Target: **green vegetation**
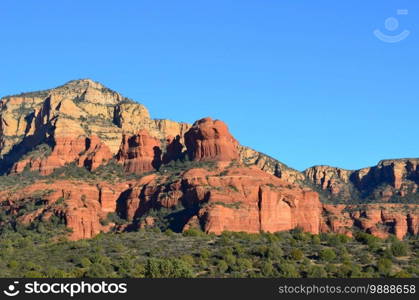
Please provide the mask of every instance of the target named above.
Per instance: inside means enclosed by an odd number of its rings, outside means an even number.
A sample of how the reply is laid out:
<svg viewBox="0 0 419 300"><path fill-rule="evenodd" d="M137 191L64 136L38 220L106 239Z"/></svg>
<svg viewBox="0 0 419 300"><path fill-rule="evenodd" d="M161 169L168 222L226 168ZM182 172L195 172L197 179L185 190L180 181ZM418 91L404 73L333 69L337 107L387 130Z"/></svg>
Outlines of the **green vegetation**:
<svg viewBox="0 0 419 300"><path fill-rule="evenodd" d="M223 206L229 208L235 209L239 209L241 206L242 202L237 202L227 203L219 201L217 201L210 204L211 205L218 205Z"/></svg>
<svg viewBox="0 0 419 300"><path fill-rule="evenodd" d="M79 180L90 182L104 181L112 183L121 182L137 179L155 173L150 172L139 175L125 172L122 165L117 163L115 160L111 160L108 164L100 166L92 172L83 167L80 167L73 163L57 169L51 174L43 177L39 172L31 171L27 168L21 173L0 176L0 189L4 190L10 188L18 189L41 180L52 181L60 179ZM168 164L161 167L156 173L160 175L170 176L164 182L168 184L177 179L181 173L193 168L203 168L209 170L213 170L217 167L215 162L201 162L189 161L188 157L173 161ZM32 151L28 153L25 157L44 157L50 154L51 148L46 144L41 144Z"/></svg>
<svg viewBox="0 0 419 300"><path fill-rule="evenodd" d="M23 187L34 183L38 181L44 180L48 182L61 179L70 180L81 180L89 182L105 181L113 183L125 181L132 179L137 179L149 174L147 173L141 176L134 174L128 174L123 170L123 166L113 160L106 165L102 165L92 172L89 171L85 168L79 167L74 163L69 164L61 168L56 169L52 174L43 177L39 172L31 171L26 168L22 173L9 175L0 176L0 189L4 190L10 188L19 189ZM38 150L38 147L35 153L40 155L41 151L47 151L47 147L43 144ZM34 153L29 155L35 155Z"/></svg>
<svg viewBox="0 0 419 300"><path fill-rule="evenodd" d="M66 229L59 218L53 218L50 223L35 221L29 228L20 225L3 227L0 233L0 277L139 277L162 278L221 277L238 277L242 278L261 277L402 277L419 277L418 240L413 238L405 241L398 241L393 238L385 240L373 238L366 234L361 234L353 239L334 234L313 235L295 230L291 232L252 234L226 232L219 236L205 234L200 230L192 229L182 233L175 233L170 230L162 232L157 228L117 234L113 233L101 234L90 240L70 241L64 240ZM373 250L369 249L371 241L378 246ZM111 214L108 218L113 220L118 217Z"/></svg>
<svg viewBox="0 0 419 300"><path fill-rule="evenodd" d="M209 170L215 170L216 168L216 162L212 161L205 161L201 162L197 161L190 161L186 153L183 157L177 160L170 161L169 163L161 166L159 170L160 175L161 174L168 174L166 173L174 174L186 171L187 170L194 168L201 168Z"/></svg>
<svg viewBox="0 0 419 300"><path fill-rule="evenodd" d="M51 146L45 143L44 143L37 146L31 151L24 155L21 159L22 160L30 158L36 159L37 158L44 158L50 155L52 151L52 150Z"/></svg>

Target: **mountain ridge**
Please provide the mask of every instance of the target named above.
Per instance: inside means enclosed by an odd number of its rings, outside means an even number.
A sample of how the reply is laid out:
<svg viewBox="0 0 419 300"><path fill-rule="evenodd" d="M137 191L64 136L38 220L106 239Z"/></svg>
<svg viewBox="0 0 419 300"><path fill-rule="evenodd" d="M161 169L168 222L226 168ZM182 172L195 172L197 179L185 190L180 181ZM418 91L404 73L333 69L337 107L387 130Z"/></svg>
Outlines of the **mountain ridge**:
<svg viewBox="0 0 419 300"><path fill-rule="evenodd" d="M105 230L127 231L167 222L170 215L176 220L168 225L179 231L195 228L218 234L224 231L273 232L300 228L310 233L333 232L351 235L354 230L362 230L381 237L394 234L399 238L419 232L418 211L419 159L383 160L376 166L353 171L326 166L315 166L300 172L267 155L240 144L232 135L224 122L206 117L191 124L161 119L152 119L146 107L90 79L82 79L68 82L54 89L4 97L0 103L0 166L4 183L0 189L0 207L8 216L7 222L21 222L27 225L36 220L48 220L54 215L72 229L71 239L90 238ZM151 212L171 211L166 216L152 217ZM108 220L109 213L124 221L120 224ZM34 198L42 205L37 206L31 202ZM22 209L29 205L33 210Z"/></svg>

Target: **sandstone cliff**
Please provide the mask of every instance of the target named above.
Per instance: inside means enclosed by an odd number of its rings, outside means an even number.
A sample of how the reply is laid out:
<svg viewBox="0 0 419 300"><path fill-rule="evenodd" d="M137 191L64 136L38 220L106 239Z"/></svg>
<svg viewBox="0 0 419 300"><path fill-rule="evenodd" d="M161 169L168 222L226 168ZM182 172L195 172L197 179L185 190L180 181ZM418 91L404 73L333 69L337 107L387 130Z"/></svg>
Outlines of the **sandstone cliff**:
<svg viewBox="0 0 419 300"><path fill-rule="evenodd" d="M207 161L211 160L222 161L227 161L238 160L239 156L238 151L238 142L233 138L224 122L217 120L213 120L210 118L204 118L194 123L190 130L185 135L185 141L189 156L191 160L200 161Z"/></svg>
<svg viewBox="0 0 419 300"><path fill-rule="evenodd" d="M333 232L351 235L353 230L362 230L381 237L395 234L398 238L418 234L418 209L419 159L385 160L374 167L353 171L325 166L318 166L299 172L264 154L239 144L222 121L209 118L200 119L192 125L166 120L153 120L145 107L91 80L75 80L54 89L5 97L0 100L0 170L3 175L0 184L0 211L7 215L5 222L26 224L57 219L72 230L71 239L89 238L108 230L123 231L163 225L177 231L198 227L206 232L219 234L224 231L273 232L300 228L310 233Z"/></svg>
<svg viewBox="0 0 419 300"><path fill-rule="evenodd" d="M419 182L419 159L404 159L384 160L379 162L377 166L353 171L326 166L317 166L307 169L304 173L308 181L316 186L320 189L327 192L330 199L338 198L342 202L371 202L375 201L386 202L394 202L411 203L416 201Z"/></svg>
<svg viewBox="0 0 419 300"><path fill-rule="evenodd" d="M39 171L43 174L49 174L55 169L69 163L76 162L81 165L85 163L77 155L86 151L86 140L99 138L101 144L94 168L99 164L102 156L104 162L109 160L109 153L113 156L117 155L120 150L123 138L132 137L142 130L146 130L150 136L161 141L162 160L166 163L180 158L182 154L186 149L185 140L185 134L191 129L191 125L185 123L159 119L151 119L148 111L144 106L121 95L90 79L71 81L62 86L48 90L3 97L0 102L0 172L5 173L9 172L18 173L26 168L35 171ZM240 160L250 165L255 164L265 171L285 179L290 179L293 183L299 172L292 172L292 176L287 176L288 172L283 172L283 164L251 149L238 145ZM217 144L206 148L216 150L222 141L218 139ZM53 153L49 150L44 148L53 148ZM223 122L215 121L218 125ZM222 155L226 155L223 150ZM228 155L238 155L230 153Z"/></svg>
<svg viewBox="0 0 419 300"><path fill-rule="evenodd" d="M87 79L72 81L55 89L12 96L3 97L0 102L0 171L6 172L13 167L15 171L26 167L22 161L18 166L12 166L20 161L22 157L30 155L32 150L43 144L47 144L54 148L55 162L50 164L50 169L75 161L79 153L86 150L83 142L86 138L99 137L100 141L109 148L111 154L116 155L120 148L123 135L132 136L145 129L152 137L163 140L170 136L183 136L190 126L185 123L179 123L167 120L153 120L144 106L129 99L91 80ZM37 169L41 166L41 172L49 174L50 170L43 171L39 158L37 162L27 161L31 169ZM55 148L66 148L71 147L69 154Z"/></svg>
<svg viewBox="0 0 419 300"><path fill-rule="evenodd" d="M418 206L398 204L336 205L321 203L317 193L297 185L292 185L255 167L245 168L231 166L226 168L198 168L188 169L180 173L166 172L145 176L140 179L127 182L112 183L102 182L98 184L73 180L40 181L15 191L4 191L0 193L3 211L18 216L18 221L27 224L36 220L48 221L52 216L59 217L72 231L70 239L90 238L101 232L112 230L133 230L147 226L152 226L164 220L169 222L168 226L177 231L198 227L206 232L219 234L224 231L264 232L275 232L299 228L315 234L322 232L333 232L351 235L354 229L363 230L374 235L384 238L393 233L399 238L403 238L406 234L418 235L419 231ZM19 214L23 204L36 198L42 199L42 203L23 215ZM116 224L112 220L108 221L109 213L117 214L124 224ZM165 211L165 214L155 216L155 211Z"/></svg>

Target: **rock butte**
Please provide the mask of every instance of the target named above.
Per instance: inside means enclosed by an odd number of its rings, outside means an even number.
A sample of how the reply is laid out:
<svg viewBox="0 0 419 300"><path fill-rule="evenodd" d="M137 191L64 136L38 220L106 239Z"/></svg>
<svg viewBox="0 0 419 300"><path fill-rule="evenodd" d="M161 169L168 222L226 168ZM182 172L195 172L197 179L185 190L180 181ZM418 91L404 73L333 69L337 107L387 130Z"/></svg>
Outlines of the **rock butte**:
<svg viewBox="0 0 419 300"><path fill-rule="evenodd" d="M21 202L41 193L45 205L19 216L17 221L25 224L58 216L71 230L70 239L74 240L94 237L98 233L113 230L121 231L156 226L156 219L148 215L151 210L174 209L173 228L179 231L197 227L209 233L219 234L224 231L263 232L275 232L298 228L311 233L331 232L352 235L354 228L384 238L393 233L400 239L409 234L415 235L419 233L418 204L391 203L394 199L416 197L419 183L419 159L384 160L374 167L353 171L325 166L317 166L299 172L270 157L239 144L222 121L206 118L196 121L193 125L166 120L152 120L145 107L89 79L72 81L55 89L4 97L0 103L0 169L5 176L12 176L27 171L35 171L45 176L70 164L93 171L112 162L119 165L128 173L142 175L133 179L111 183L105 180L85 181L62 178L52 180L46 177L26 186L0 189L1 209L12 215L18 215ZM191 166L171 173L163 169L167 165L179 164L181 159ZM126 220L124 226L104 221L111 212ZM361 203L367 198L376 203Z"/></svg>

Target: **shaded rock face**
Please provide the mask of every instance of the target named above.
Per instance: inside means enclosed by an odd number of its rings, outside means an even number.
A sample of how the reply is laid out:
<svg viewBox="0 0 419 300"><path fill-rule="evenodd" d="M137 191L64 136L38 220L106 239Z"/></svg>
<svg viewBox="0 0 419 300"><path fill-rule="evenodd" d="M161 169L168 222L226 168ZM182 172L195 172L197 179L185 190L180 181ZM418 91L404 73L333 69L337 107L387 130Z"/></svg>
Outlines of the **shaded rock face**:
<svg viewBox="0 0 419 300"><path fill-rule="evenodd" d="M87 168L88 170L93 171L100 166L108 163L113 157L113 156L108 146L101 141L97 136L93 136L86 139L86 146L84 152L79 153L79 157L77 161L78 166Z"/></svg>
<svg viewBox="0 0 419 300"><path fill-rule="evenodd" d="M181 138L179 135L174 138L172 136L168 136L166 140L166 144L167 146L166 151L163 156L162 162L165 164L169 163L169 162L178 160L182 158L183 154L183 150L184 146L181 142Z"/></svg>
<svg viewBox="0 0 419 300"><path fill-rule="evenodd" d="M85 167L91 171L95 170L100 165L105 164L111 160L113 156L108 147L97 137L93 136L94 137L79 137L75 138L67 137L58 138L54 139L55 144L51 153L47 156L39 156L33 155L21 160L14 164L11 170L11 173L20 173L26 169L33 171L37 171L42 175L49 175L55 170L64 166L70 163L76 163L81 167Z"/></svg>
<svg viewBox="0 0 419 300"><path fill-rule="evenodd" d="M147 131L143 130L131 137L123 136L123 138L120 150L117 155L117 161L122 163L126 172L140 174L160 168L161 162L161 156L160 141L155 138L151 137Z"/></svg>
<svg viewBox="0 0 419 300"><path fill-rule="evenodd" d="M210 118L204 118L194 123L192 127L185 135L185 141L188 153L191 160L200 161L226 161L237 160L239 159L238 146L238 142L233 138L224 122L217 120L213 120Z"/></svg>
<svg viewBox="0 0 419 300"><path fill-rule="evenodd" d="M315 166L317 167L310 168L305 171L305 174L308 179L315 184L320 187L324 190L329 190L333 194L338 194L345 188L344 185L349 183L349 179L352 172L342 169L338 168L333 168L326 166Z"/></svg>
<svg viewBox="0 0 419 300"><path fill-rule="evenodd" d="M398 190L402 189L404 185L408 184L408 181L412 183L416 184L416 189L419 182L419 159L400 159L398 160L385 160L380 162L376 167L368 168L357 171L356 170L352 176L353 183L359 188L368 188L371 186L376 186L382 183L389 183L394 189Z"/></svg>
<svg viewBox="0 0 419 300"><path fill-rule="evenodd" d="M326 166L315 166L304 171L307 180L322 190L326 191L335 196L339 196L340 200L349 202L354 200L359 202L366 198L383 202L403 202L406 197L413 196L417 193L419 184L419 159L400 159L396 160L386 160L382 161L376 166L368 168L352 171Z"/></svg>

